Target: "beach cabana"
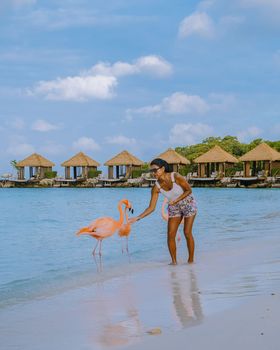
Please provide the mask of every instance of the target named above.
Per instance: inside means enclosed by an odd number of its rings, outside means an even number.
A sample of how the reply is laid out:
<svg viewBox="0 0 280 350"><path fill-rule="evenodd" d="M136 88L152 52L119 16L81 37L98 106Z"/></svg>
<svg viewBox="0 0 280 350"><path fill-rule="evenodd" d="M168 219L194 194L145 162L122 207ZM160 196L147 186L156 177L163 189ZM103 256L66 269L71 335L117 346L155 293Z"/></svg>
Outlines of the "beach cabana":
<svg viewBox="0 0 280 350"><path fill-rule="evenodd" d="M77 179L79 177L84 178L88 178L89 174L89 172L93 170L96 171L98 166L100 166L100 164L99 163L82 152L80 152L75 155L61 164L62 167L65 167L65 179L71 179L71 168L73 169L72 172L72 177L73 179Z"/></svg>
<svg viewBox="0 0 280 350"><path fill-rule="evenodd" d="M226 169L234 163L238 163L238 159L231 154L227 152L217 145L216 145L205 153L195 159L194 158L194 162L198 164L198 177L211 177L212 173L217 173L223 176L225 176Z"/></svg>
<svg viewBox="0 0 280 350"><path fill-rule="evenodd" d="M115 176L118 180L120 177L131 178L132 176L132 171L135 170L140 169L143 164L145 163L130 153L128 151L124 150L111 159L105 162L104 165L109 167L108 168L108 178L113 180L114 176L114 166L116 170L115 175Z"/></svg>
<svg viewBox="0 0 280 350"><path fill-rule="evenodd" d="M261 143L253 149L248 152L239 158L239 161L242 161L244 166L244 177L254 176L258 175L258 171L262 170L266 176L272 176L272 168L276 168L280 169L280 153L265 143Z"/></svg>
<svg viewBox="0 0 280 350"><path fill-rule="evenodd" d="M53 170L52 169L52 168L55 164L42 156L36 153L35 153L21 161L17 162L16 167L17 165L18 171L18 180L24 180L25 178L25 167L29 167L29 177L31 178L42 179L45 177L45 173Z"/></svg>
<svg viewBox="0 0 280 350"><path fill-rule="evenodd" d="M156 158L160 158L164 160L170 165L172 166L173 170L173 171L178 172L181 166L184 166L190 164L190 161L186 158L178 153L173 149L172 148L168 148L167 150L156 157Z"/></svg>

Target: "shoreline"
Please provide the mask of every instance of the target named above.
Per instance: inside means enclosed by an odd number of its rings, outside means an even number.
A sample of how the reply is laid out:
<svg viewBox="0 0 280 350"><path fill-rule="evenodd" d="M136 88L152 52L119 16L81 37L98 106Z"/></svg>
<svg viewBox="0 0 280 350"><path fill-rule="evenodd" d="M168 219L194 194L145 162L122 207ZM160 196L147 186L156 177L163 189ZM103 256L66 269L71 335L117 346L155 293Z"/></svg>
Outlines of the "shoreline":
<svg viewBox="0 0 280 350"><path fill-rule="evenodd" d="M185 264L181 258L178 266L168 266L166 262L154 262L139 270L136 263L129 266L128 271L120 271L118 275L103 279L103 272L99 273L100 280L83 285L78 280L75 288L5 308L0 311L0 324L1 342L6 350L17 348L24 350L59 348L66 347L70 350L80 348L86 349L128 348L135 349L164 347L176 343L176 349L182 347L193 338L193 349L201 349L211 342L227 342L247 325L250 319L251 324L248 333L253 332L260 323L253 322L257 311L263 316L263 311L273 292L273 301L279 301L277 290L280 290L279 259L279 239L263 239L219 251L200 251L197 255L197 262L192 265ZM147 333L159 328L161 333L157 336L152 336ZM216 337L217 332L221 333L221 326L226 327L222 337ZM246 309L248 303L259 306ZM266 327L259 331L269 334ZM239 319L245 322L242 329ZM262 258L258 255L262 248ZM279 309L279 303L274 307Z"/></svg>
<svg viewBox="0 0 280 350"><path fill-rule="evenodd" d="M0 189L15 188L92 188L90 189L97 188L150 188L154 185L150 184L138 184L128 183L120 182L122 183L103 184L87 183L83 183L79 182L74 184L72 183L65 184L61 183L56 185L47 183L43 183L25 182L26 183L8 182L0 181ZM249 183L245 184L235 183L205 183L201 182L197 183L193 183L189 182L192 188L230 188L228 189L237 188L249 188L253 189L270 188L280 188L280 182L273 183L269 182Z"/></svg>

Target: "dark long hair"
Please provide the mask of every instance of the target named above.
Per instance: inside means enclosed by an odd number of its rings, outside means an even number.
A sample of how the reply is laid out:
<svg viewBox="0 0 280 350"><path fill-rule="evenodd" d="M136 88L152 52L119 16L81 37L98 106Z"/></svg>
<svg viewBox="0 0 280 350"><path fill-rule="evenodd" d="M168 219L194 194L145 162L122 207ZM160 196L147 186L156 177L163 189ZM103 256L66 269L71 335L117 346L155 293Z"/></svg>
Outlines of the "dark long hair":
<svg viewBox="0 0 280 350"><path fill-rule="evenodd" d="M162 167L166 168L165 169L165 172L172 172L171 166L164 160L160 158L156 158L155 160L154 158L150 164L152 165L156 165L161 168Z"/></svg>

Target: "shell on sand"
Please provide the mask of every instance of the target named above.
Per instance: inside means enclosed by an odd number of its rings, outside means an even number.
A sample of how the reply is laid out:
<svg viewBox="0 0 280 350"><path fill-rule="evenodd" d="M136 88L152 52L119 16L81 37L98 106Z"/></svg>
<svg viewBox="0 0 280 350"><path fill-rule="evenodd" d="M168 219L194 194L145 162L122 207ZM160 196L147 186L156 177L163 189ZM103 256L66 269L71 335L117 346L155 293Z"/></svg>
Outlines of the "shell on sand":
<svg viewBox="0 0 280 350"><path fill-rule="evenodd" d="M151 335L157 335L162 333L162 332L160 328L153 328L149 330L145 333L147 333Z"/></svg>

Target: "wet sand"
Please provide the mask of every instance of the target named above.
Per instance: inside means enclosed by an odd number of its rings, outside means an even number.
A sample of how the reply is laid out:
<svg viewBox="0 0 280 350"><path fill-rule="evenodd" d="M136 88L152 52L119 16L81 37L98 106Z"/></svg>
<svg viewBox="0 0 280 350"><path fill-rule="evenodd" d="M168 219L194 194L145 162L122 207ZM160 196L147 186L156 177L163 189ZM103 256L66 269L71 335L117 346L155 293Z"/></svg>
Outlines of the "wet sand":
<svg viewBox="0 0 280 350"><path fill-rule="evenodd" d="M149 336L151 338L145 340L140 344L125 348L128 350L140 350L171 349L175 347L177 350L189 348L193 350L214 349L224 349L233 350L238 349L271 350L275 350L279 349L279 324L280 302L280 291L277 293L272 293L266 296L254 297L249 301L235 308L207 317L204 322L197 327L173 333Z"/></svg>
<svg viewBox="0 0 280 350"><path fill-rule="evenodd" d="M118 348L139 349L166 349L176 345L176 349L186 348L186 344L191 344L191 349L213 348L245 348L249 346L255 349L274 349L278 335L276 328L279 312L280 276L279 241L275 239L258 241L245 246L239 245L217 252L199 252L193 265L187 265L180 254L179 266L168 266L166 262L148 262L139 266L133 263L133 256L128 270L109 278L102 278L97 282L82 287L78 285L73 289L54 295L7 307L0 310L0 342L5 350L14 349L29 350L62 349L114 349ZM100 274L106 275L106 265ZM160 335L148 335L155 330Z"/></svg>

